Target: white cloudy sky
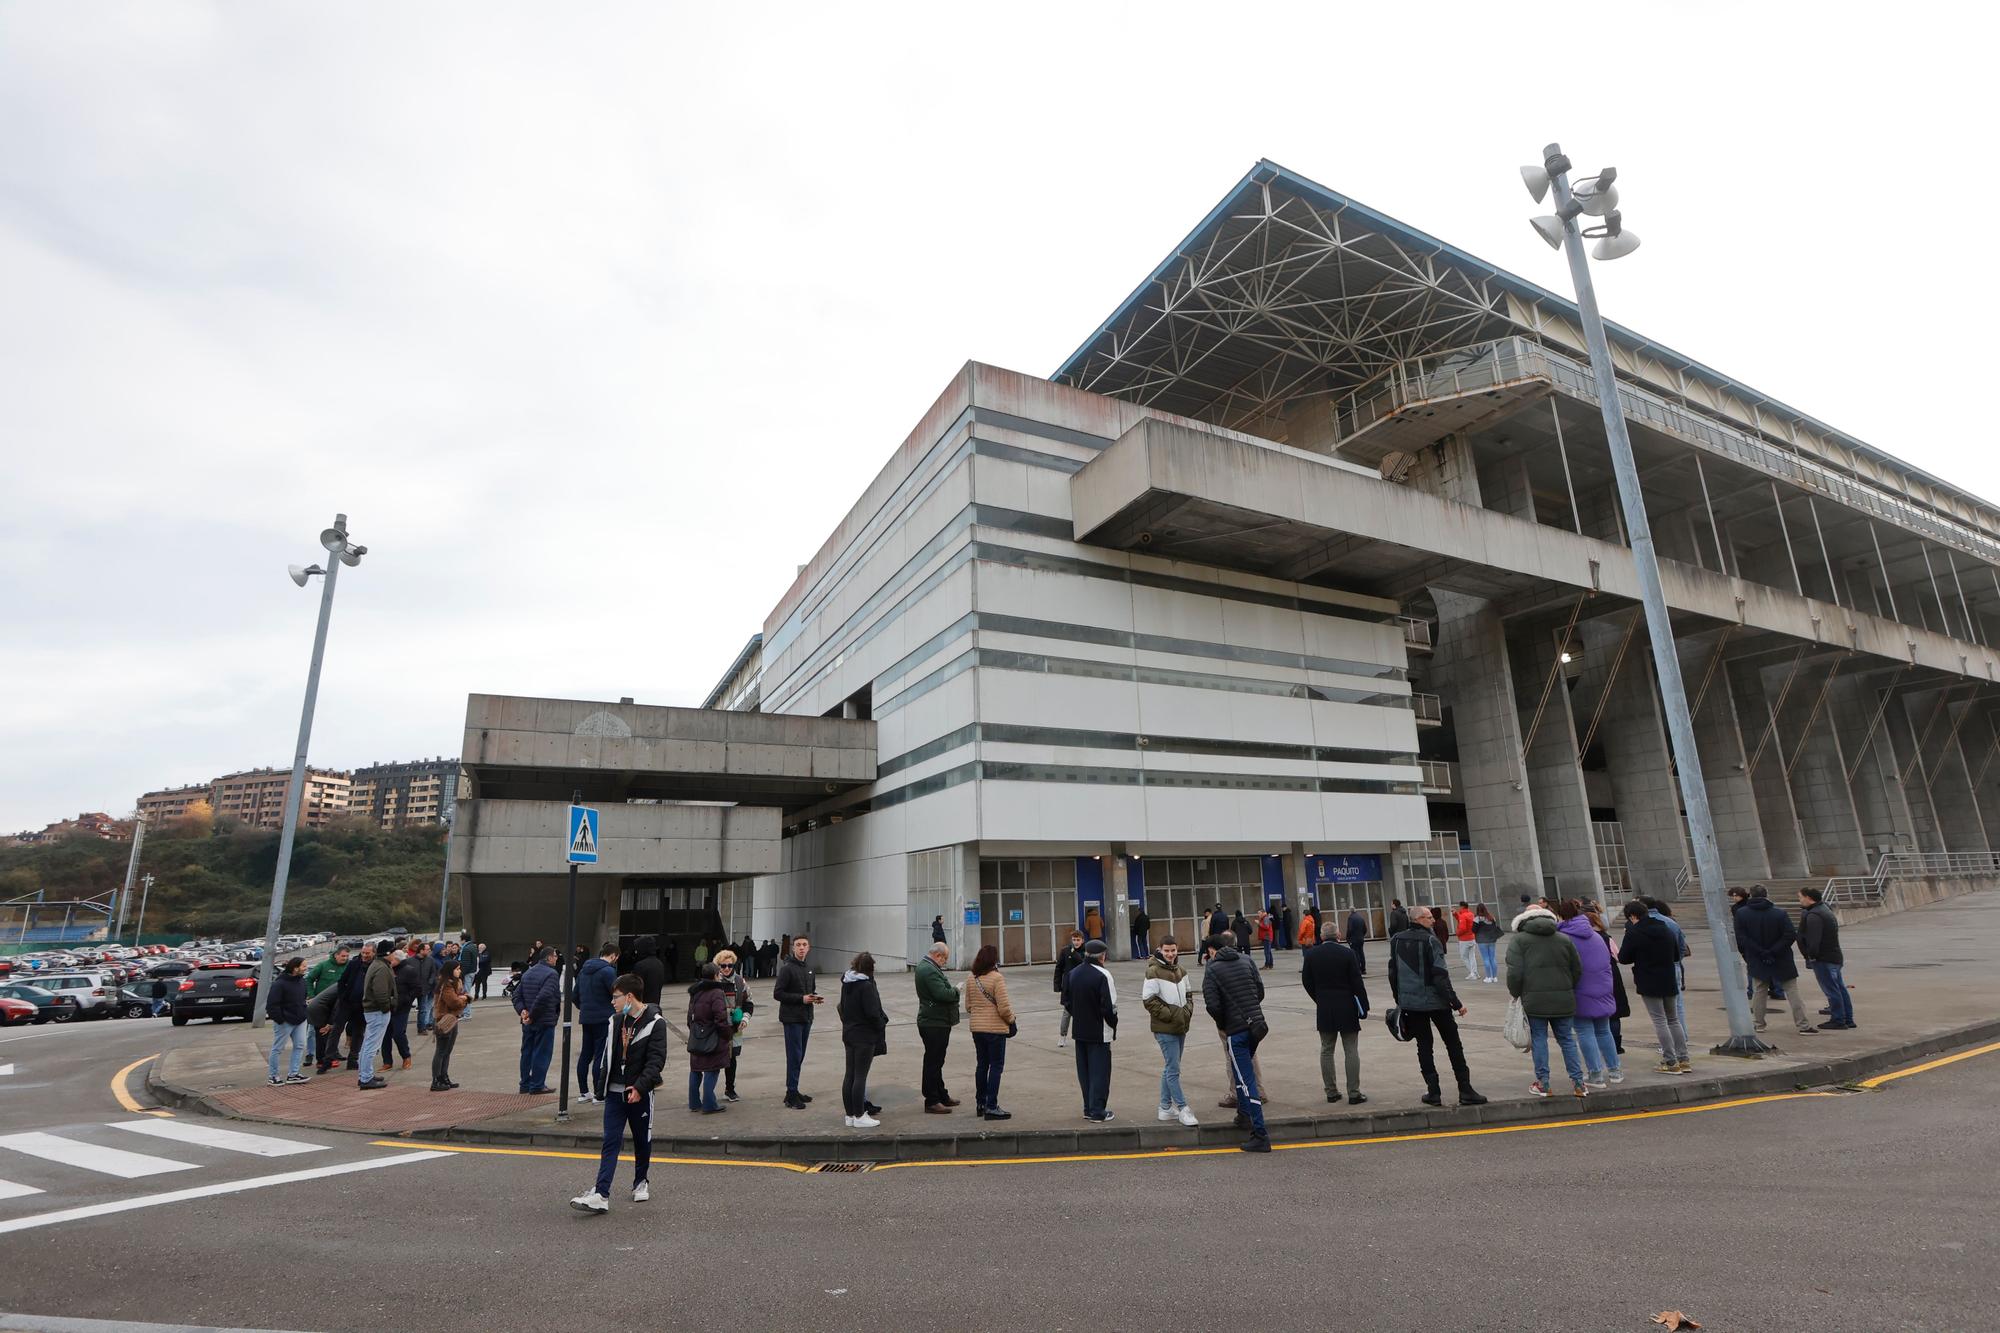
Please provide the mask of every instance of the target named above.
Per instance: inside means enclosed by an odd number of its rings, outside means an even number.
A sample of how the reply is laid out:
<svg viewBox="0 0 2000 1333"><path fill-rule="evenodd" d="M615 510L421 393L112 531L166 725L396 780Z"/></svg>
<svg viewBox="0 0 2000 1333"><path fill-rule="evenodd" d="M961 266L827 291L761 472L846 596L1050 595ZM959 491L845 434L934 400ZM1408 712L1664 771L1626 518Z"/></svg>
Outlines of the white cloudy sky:
<svg viewBox="0 0 2000 1333"><path fill-rule="evenodd" d="M1514 167L1555 137L1583 164L1615 162L1642 252L1600 274L1609 315L1983 494L2000 493L1981 391L1990 383L1990 29L1973 6L1712 5L1004 4L961 20L952 6L443 3L198 3L4 0L0 34L0 831L96 807L125 812L142 789L289 759L317 599L284 579L337 510L374 553L342 580L312 757L339 766L456 750L468 690L697 702L846 506L965 359L1047 374L1261 155L1554 287L1564 275L1530 230Z"/></svg>

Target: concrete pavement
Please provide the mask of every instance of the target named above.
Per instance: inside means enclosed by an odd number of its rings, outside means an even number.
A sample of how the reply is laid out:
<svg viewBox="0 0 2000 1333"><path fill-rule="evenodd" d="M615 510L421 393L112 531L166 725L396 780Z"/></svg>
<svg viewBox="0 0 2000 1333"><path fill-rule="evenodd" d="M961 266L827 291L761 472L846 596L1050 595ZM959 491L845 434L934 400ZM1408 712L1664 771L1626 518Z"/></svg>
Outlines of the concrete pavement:
<svg viewBox="0 0 2000 1333"><path fill-rule="evenodd" d="M1320 1088L1312 1006L1297 982L1298 955L1280 953L1277 969L1264 974L1272 1035L1260 1053L1274 1137L1279 1141L1392 1133L1603 1113L1841 1082L2000 1030L2000 982L1985 942L2000 938L2000 892L1939 903L1843 931L1859 1030L1798 1036L1780 1012L1766 1034L1782 1051L1759 1062L1705 1054L1727 1031L1705 936L1691 937L1689 1016L1696 1075L1655 1075L1651 1028L1642 1013L1625 1021L1627 1082L1576 1106L1571 1098L1530 1099L1528 1061L1498 1034L1506 1006L1504 985L1462 985L1471 1013L1461 1022L1475 1083L1493 1102L1483 1108L1423 1108L1413 1046L1395 1044L1375 1017L1362 1028L1364 1107L1328 1106ZM781 1106L783 1055L766 980L752 984L760 1004L738 1078L743 1100L718 1117L694 1116L682 1109L686 1057L674 1046L655 1124L656 1152L697 1157L740 1156L806 1161L1018 1156L1235 1143L1229 1112L1216 1107L1227 1083L1220 1043L1200 1012L1184 1058L1183 1086L1203 1124L1196 1131L1156 1121L1159 1056L1139 1005L1140 964L1114 965L1126 1023L1114 1052L1111 1126L1083 1123L1071 1051L1056 1049L1057 1008L1047 967L1006 973L1022 1032L1010 1046L1001 1099L1016 1117L1003 1125L970 1117L972 1046L963 1026L954 1033L946 1082L967 1107L949 1116L921 1112L914 997L908 976L885 976L882 989L891 1018L888 1056L876 1061L869 1094L886 1108L881 1129L855 1132L842 1125L837 1101L842 1052L830 1006L815 1031L802 1086L819 1099L805 1112ZM303 1088L265 1089L262 1052L244 1028L224 1025L159 1062L150 1078L162 1096L242 1118L392 1133L416 1132L469 1142L556 1147L594 1144L600 1132L596 1108L574 1105L570 1122L556 1123L553 1098L516 1099L518 1029L504 999L476 1005L452 1062L463 1093L428 1093L428 1040L414 1041L415 1068L392 1074L389 1091L357 1095L344 1071ZM1389 1005L1378 943L1369 979L1377 1015ZM820 959L822 989L831 996L841 960ZM1810 977L1801 977L1810 1013L1823 1001ZM669 987L669 1016L678 1021L676 989Z"/></svg>

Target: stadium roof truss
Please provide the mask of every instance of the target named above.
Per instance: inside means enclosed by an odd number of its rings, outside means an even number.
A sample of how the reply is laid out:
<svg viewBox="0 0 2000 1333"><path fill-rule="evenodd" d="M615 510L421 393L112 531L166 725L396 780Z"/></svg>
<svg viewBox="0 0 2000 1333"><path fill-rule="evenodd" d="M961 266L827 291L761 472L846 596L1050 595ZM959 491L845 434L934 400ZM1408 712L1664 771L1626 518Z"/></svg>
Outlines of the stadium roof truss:
<svg viewBox="0 0 2000 1333"><path fill-rule="evenodd" d="M1575 303L1267 161L1260 162L1051 377L1055 381L1285 443L1302 431L1336 438L1358 404L1442 352L1521 337L1582 358L1583 340ZM1797 460L1775 474L1810 474L1805 489L1833 496L1837 477L1888 498L1863 504L1896 522L1895 511L1927 510L1917 530L1990 562L2000 555L2000 508L1620 326L1609 326L1620 377L1673 404Z"/></svg>

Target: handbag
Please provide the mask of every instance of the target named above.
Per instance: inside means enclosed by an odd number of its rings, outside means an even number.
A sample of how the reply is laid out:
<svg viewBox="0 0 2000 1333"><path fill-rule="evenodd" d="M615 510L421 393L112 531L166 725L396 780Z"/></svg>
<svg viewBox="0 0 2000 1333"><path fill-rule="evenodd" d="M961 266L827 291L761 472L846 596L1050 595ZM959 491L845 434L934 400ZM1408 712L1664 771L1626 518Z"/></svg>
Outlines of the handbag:
<svg viewBox="0 0 2000 1333"><path fill-rule="evenodd" d="M1392 1038L1399 1042L1411 1041L1411 1034L1405 1030L1401 1008L1392 1006L1384 1014L1385 1025Z"/></svg>
<svg viewBox="0 0 2000 1333"><path fill-rule="evenodd" d="M994 999L992 994L982 983L978 983L980 991L986 998L989 1004L994 1005L997 1013L997 1003ZM1009 1021L1007 1036L1010 1040L1018 1035L1018 1021Z"/></svg>
<svg viewBox="0 0 2000 1333"><path fill-rule="evenodd" d="M1531 1042L1527 1020L1522 1001L1516 997L1510 1003L1503 1025L1503 1037L1518 1051L1524 1052L1530 1049Z"/></svg>
<svg viewBox="0 0 2000 1333"><path fill-rule="evenodd" d="M694 1007L691 1001L688 1012L688 1029L685 1045L688 1052L695 1055L712 1055L719 1047L720 1039L716 1024L707 1020L696 1020L694 1013Z"/></svg>

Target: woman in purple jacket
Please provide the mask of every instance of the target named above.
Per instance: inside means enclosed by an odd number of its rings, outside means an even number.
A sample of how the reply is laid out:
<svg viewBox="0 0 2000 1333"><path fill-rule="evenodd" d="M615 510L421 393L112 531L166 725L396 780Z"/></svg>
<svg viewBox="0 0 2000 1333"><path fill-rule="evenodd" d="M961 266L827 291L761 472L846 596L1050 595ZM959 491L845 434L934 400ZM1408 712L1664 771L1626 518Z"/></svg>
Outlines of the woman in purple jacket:
<svg viewBox="0 0 2000 1333"><path fill-rule="evenodd" d="M1598 1089L1624 1081L1610 1024L1616 1009L1612 955L1603 938L1591 926L1580 901L1569 898L1556 905L1560 931L1574 943L1583 968L1575 990L1576 1007L1575 1024L1585 1066L1587 1087Z"/></svg>

